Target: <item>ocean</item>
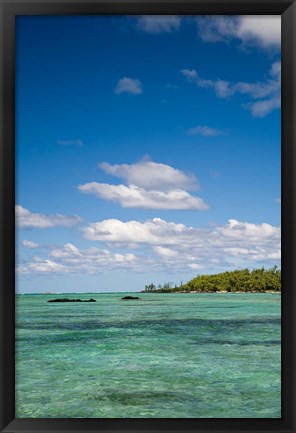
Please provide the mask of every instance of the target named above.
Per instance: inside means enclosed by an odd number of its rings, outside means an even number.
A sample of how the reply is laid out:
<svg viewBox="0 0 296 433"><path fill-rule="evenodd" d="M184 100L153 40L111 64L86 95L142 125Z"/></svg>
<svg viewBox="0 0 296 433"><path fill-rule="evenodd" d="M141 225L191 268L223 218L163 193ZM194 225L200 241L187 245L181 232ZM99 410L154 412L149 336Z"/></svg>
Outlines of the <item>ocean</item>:
<svg viewBox="0 0 296 433"><path fill-rule="evenodd" d="M60 418L252 418L281 418L281 294L228 293L224 294L191 294L131 293L142 299L126 301L121 299L126 293L90 294L16 295L16 417L27 418L55 417ZM87 299L94 298L98 302L88 303L50 303L46 301L60 297Z"/></svg>

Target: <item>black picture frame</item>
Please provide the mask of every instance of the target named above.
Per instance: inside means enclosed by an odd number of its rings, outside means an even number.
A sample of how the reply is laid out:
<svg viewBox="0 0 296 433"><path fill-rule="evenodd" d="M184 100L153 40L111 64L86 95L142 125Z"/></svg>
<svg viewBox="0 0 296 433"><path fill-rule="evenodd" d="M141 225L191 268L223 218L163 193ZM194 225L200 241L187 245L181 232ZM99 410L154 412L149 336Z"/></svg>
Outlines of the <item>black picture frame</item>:
<svg viewBox="0 0 296 433"><path fill-rule="evenodd" d="M139 0L51 0L0 0L1 58L1 115L0 180L0 274L1 352L0 361L0 431L4 433L23 432L114 432L183 432L192 431L217 433L222 432L272 432L291 433L296 431L295 413L295 341L296 307L295 303L296 263L295 258L296 236L296 211L295 188L296 164L295 134L296 118L296 6L295 1L287 0ZM15 419L15 404L14 397L15 383L14 374L15 358L14 354L15 276L15 173L14 128L14 51L15 17L19 15L77 15L97 14L158 15L164 14L177 15L253 15L264 15L281 14L282 24L282 152L281 156L282 170L282 413L281 419L199 419L66 419Z"/></svg>

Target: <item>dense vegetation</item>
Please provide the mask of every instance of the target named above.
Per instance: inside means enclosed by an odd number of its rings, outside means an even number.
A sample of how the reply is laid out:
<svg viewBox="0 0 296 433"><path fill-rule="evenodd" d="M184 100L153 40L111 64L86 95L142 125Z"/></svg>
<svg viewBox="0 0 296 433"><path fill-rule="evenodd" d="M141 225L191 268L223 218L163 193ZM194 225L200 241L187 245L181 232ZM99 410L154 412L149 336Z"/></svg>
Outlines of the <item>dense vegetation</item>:
<svg viewBox="0 0 296 433"><path fill-rule="evenodd" d="M177 286L172 283L166 283L162 286L158 284L158 288L153 284L146 285L144 292L160 292L164 293L175 292L255 292L281 291L281 271L275 266L268 270L263 268L259 269L255 269L251 271L247 269L231 271L227 271L222 273L210 275L199 275L186 283Z"/></svg>

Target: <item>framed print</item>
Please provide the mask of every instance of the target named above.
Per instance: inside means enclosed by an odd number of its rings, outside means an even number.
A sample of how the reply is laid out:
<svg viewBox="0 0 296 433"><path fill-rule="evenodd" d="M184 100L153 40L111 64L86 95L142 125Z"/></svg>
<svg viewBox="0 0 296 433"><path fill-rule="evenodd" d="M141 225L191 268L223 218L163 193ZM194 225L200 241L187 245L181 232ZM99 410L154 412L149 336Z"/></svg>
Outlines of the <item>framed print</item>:
<svg viewBox="0 0 296 433"><path fill-rule="evenodd" d="M0 430L4 433L23 432L162 432L175 431L224 432L271 432L291 433L295 431L295 254L295 1L116 1L1 1L1 366Z"/></svg>

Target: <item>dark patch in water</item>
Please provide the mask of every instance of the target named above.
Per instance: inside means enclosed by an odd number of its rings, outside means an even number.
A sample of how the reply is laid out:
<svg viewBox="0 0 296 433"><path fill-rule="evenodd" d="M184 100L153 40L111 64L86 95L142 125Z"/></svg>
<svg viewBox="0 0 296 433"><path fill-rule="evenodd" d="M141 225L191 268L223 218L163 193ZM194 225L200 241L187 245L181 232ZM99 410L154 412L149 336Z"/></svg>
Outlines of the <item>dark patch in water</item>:
<svg viewBox="0 0 296 433"><path fill-rule="evenodd" d="M258 338L263 327L277 326L278 331L281 321L277 318L272 318L241 319L215 320L189 319L170 319L133 321L113 322L85 321L72 323L55 321L46 323L22 323L20 328L17 328L17 341L22 342L30 340L30 343L38 345L59 344L84 344L87 346L114 341L130 339L131 342L143 337L144 334L148 338L165 338L166 334L172 334L179 338L184 338L188 339L189 344L203 345L218 344L246 346L251 345L279 345L281 341L275 340L260 341ZM246 331L249 335L250 341L235 340L242 336ZM19 329L33 332L23 334ZM33 331L46 331L43 333L35 333Z"/></svg>
<svg viewBox="0 0 296 433"><path fill-rule="evenodd" d="M38 330L79 330L83 331L115 328L118 329L127 329L134 328L139 329L149 327L148 329L157 329L161 326L161 329L179 327L197 327L218 328L222 327L235 328L247 326L266 325L281 325L281 319L268 317L266 318L227 319L213 319L209 320L205 319L157 319L153 320L149 319L130 321L122 321L104 322L96 321L66 322L57 322L54 317L50 322L29 323L19 321L17 324L17 329Z"/></svg>
<svg viewBox="0 0 296 433"><path fill-rule="evenodd" d="M263 341L257 340L244 341L232 340L225 340L206 338L208 339L199 339L194 342L197 345L218 345L216 344L223 345L230 345L249 346L253 346L251 345L260 346L269 346L280 345L282 341L278 340L266 340L268 341L262 340Z"/></svg>
<svg viewBox="0 0 296 433"><path fill-rule="evenodd" d="M151 400L155 400L159 402L176 401L180 401L185 397L176 392L162 391L137 391L133 392L121 392L123 393L115 392L107 392L103 394L97 395L93 397L90 397L90 399L94 399L98 401L106 400L107 399L113 402L119 403L125 405L131 405L136 406L141 405L148 402L151 403Z"/></svg>

